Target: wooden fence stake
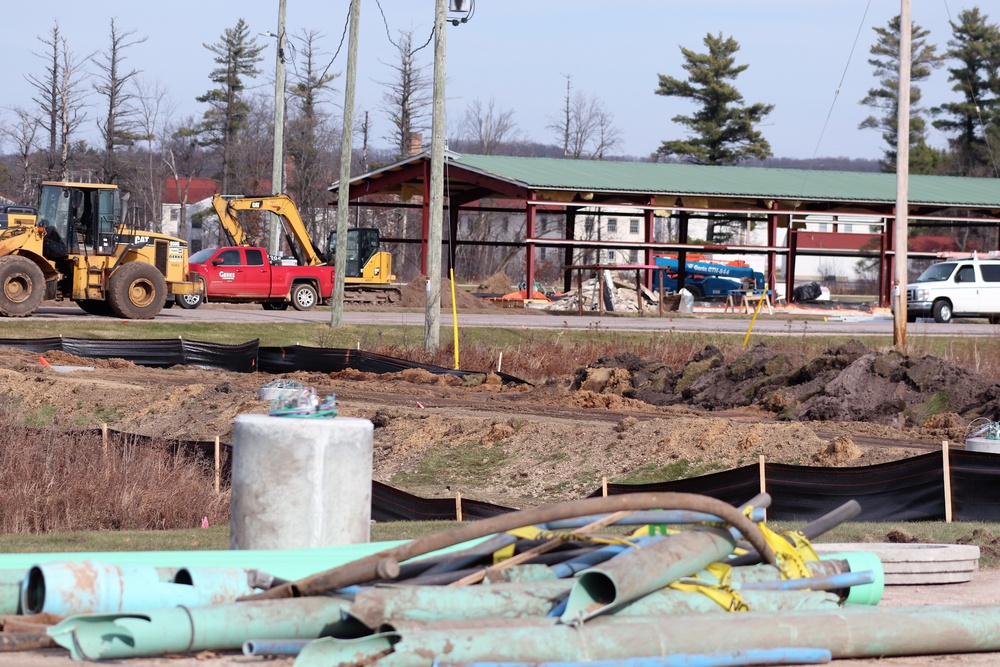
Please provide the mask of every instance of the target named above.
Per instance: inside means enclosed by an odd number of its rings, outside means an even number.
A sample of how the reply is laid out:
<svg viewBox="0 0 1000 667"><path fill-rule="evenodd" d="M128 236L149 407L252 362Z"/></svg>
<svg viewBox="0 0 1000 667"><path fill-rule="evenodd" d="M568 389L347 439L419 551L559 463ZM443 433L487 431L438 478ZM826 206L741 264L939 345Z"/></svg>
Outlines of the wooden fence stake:
<svg viewBox="0 0 1000 667"><path fill-rule="evenodd" d="M760 493L766 493L766 486L765 463L765 457L762 453L759 457L759 479ZM764 512L764 519L766 522L767 511L765 507Z"/></svg>
<svg viewBox="0 0 1000 667"><path fill-rule="evenodd" d="M602 476L602 496L607 498L608 494L608 481L606 476Z"/></svg>
<svg viewBox="0 0 1000 667"><path fill-rule="evenodd" d="M107 423L102 422L101 427L102 438L103 454L106 459L108 452L108 428Z"/></svg>
<svg viewBox="0 0 1000 667"><path fill-rule="evenodd" d="M942 443L942 455L943 473L944 491L945 519L946 523L952 523L952 499L950 473L949 442L945 439Z"/></svg>
<svg viewBox="0 0 1000 667"><path fill-rule="evenodd" d="M220 492L221 470L220 440L219 436L215 436L214 441L214 490L217 496Z"/></svg>
<svg viewBox="0 0 1000 667"><path fill-rule="evenodd" d="M456 501L456 519L459 523L463 521L462 505L461 492L456 492L455 503Z"/></svg>

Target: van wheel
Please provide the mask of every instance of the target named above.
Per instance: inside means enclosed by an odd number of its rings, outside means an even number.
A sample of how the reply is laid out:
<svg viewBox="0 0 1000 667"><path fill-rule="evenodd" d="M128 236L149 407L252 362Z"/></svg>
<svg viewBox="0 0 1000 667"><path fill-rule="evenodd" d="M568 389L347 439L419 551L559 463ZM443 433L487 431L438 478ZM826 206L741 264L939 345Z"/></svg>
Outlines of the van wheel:
<svg viewBox="0 0 1000 667"><path fill-rule="evenodd" d="M117 316L127 319L151 319L161 311L165 303L167 287L164 276L155 266L136 261L122 265L109 277L108 298L112 310Z"/></svg>
<svg viewBox="0 0 1000 667"><path fill-rule="evenodd" d="M933 310L933 317L936 323L949 323L952 319L952 305L946 300L942 299L934 303Z"/></svg>
<svg viewBox="0 0 1000 667"><path fill-rule="evenodd" d="M293 309L301 311L308 311L315 307L319 300L319 296L315 288L311 284L305 283L294 286L291 293L291 302Z"/></svg>
<svg viewBox="0 0 1000 667"><path fill-rule="evenodd" d="M0 314L10 317L21 317L29 315L35 311L42 301L45 294L45 278L40 268L28 258L19 256L8 255L0 258Z"/></svg>

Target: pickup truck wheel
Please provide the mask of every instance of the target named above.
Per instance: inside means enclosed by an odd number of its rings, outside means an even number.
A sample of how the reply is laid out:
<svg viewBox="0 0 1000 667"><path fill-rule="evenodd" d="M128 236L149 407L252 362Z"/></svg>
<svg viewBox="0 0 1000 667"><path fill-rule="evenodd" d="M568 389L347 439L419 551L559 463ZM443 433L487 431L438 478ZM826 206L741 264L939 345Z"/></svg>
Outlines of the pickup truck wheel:
<svg viewBox="0 0 1000 667"><path fill-rule="evenodd" d="M288 309L288 303L283 301L266 301L262 303L262 309L270 311L283 311Z"/></svg>
<svg viewBox="0 0 1000 667"><path fill-rule="evenodd" d="M35 311L45 296L45 282L44 275L39 267L29 259L19 256L5 256L0 259L0 314L10 317L21 317L29 315Z"/></svg>
<svg viewBox="0 0 1000 667"><path fill-rule="evenodd" d="M946 300L942 299L934 303L933 308L933 317L936 323L949 323L952 319L952 308L950 303Z"/></svg>
<svg viewBox="0 0 1000 667"><path fill-rule="evenodd" d="M127 319L151 319L161 311L166 300L166 282L162 273L152 265L135 261L120 266L109 278L108 299L112 310L117 316Z"/></svg>
<svg viewBox="0 0 1000 667"><path fill-rule="evenodd" d="M181 295L176 295L174 300L179 307L183 309L196 309L201 305L203 300L201 294L183 294Z"/></svg>
<svg viewBox="0 0 1000 667"><path fill-rule="evenodd" d="M317 304L319 300L319 296L315 288L311 284L303 283L293 287L291 294L291 303L294 309L301 311L308 311L314 308Z"/></svg>

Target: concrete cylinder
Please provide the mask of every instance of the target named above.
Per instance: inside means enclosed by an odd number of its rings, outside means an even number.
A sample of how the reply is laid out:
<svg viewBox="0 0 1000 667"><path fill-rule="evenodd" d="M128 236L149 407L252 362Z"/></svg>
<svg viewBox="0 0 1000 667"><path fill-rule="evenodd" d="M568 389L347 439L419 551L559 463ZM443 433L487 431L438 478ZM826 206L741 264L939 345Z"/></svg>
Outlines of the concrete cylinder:
<svg viewBox="0 0 1000 667"><path fill-rule="evenodd" d="M993 453L1000 453L1000 440L992 438L978 437L970 437L965 439L965 449L971 451Z"/></svg>
<svg viewBox="0 0 1000 667"><path fill-rule="evenodd" d="M370 536L371 495L373 456L373 425L369 420L348 418L301 418L260 415L238 415L235 421L232 460L232 486L230 536L230 549L293 549L369 542Z"/></svg>

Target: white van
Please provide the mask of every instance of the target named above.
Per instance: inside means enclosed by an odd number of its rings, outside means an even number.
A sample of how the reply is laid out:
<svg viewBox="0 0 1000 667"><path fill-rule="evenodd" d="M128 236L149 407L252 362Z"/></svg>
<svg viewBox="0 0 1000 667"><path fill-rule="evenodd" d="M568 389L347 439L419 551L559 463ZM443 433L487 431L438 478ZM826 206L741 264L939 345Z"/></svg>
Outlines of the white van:
<svg viewBox="0 0 1000 667"><path fill-rule="evenodd" d="M907 285L907 322L915 322L918 317L932 317L937 323L948 323L955 317L984 317L995 323L1000 322L1000 259L980 259L973 257L961 259L952 259L932 265L925 270L914 283Z"/></svg>

